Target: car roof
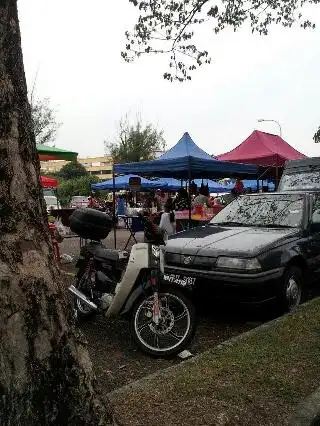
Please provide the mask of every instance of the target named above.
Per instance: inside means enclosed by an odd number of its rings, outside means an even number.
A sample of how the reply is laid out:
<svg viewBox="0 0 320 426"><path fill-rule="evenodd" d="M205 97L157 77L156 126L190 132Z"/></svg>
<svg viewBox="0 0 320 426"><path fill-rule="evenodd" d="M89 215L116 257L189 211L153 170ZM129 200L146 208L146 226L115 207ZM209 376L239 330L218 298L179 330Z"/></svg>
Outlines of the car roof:
<svg viewBox="0 0 320 426"><path fill-rule="evenodd" d="M319 192L320 191L312 190L291 190L293 191L266 192L261 193L245 194L242 196L254 196L252 197L271 195L271 196L278 195L291 195L295 194L298 195L311 194Z"/></svg>
<svg viewBox="0 0 320 426"><path fill-rule="evenodd" d="M309 168L316 168L316 169L320 168L320 157L311 157L309 158L302 159L296 160L288 160L285 164L284 170L287 171L291 169L295 169L299 170Z"/></svg>

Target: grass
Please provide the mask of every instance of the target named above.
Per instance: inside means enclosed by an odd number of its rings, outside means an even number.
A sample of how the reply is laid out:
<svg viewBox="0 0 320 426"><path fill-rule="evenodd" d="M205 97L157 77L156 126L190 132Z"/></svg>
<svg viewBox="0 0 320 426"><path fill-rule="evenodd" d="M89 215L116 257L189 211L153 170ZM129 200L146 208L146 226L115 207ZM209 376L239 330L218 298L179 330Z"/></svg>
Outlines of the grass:
<svg viewBox="0 0 320 426"><path fill-rule="evenodd" d="M112 396L111 399L120 422L125 425L147 425L151 426L164 425L191 425L195 426L206 425L286 425L296 405L320 386L320 299L316 299L300 307L297 312L279 319L271 327L260 327L251 334L245 334L232 342L215 347L199 356L181 364L177 368L166 370L144 380L138 385Z"/></svg>

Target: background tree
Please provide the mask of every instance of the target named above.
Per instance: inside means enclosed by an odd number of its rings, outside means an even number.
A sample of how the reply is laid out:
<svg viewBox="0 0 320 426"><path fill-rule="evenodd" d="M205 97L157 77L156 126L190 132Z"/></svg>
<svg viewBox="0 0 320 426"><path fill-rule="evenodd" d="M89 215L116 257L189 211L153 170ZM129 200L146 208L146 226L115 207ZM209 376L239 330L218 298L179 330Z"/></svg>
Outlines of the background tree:
<svg viewBox="0 0 320 426"><path fill-rule="evenodd" d="M129 62L142 55L158 53L169 55L169 69L163 74L164 78L170 81L176 80L181 81L190 80L192 72L205 63L210 63L211 59L207 50L199 47L194 43L194 37L198 26L202 24L210 25L214 33L218 33L227 27L231 27L235 31L246 23L250 24L252 32L264 35L268 34L269 29L272 24L279 24L285 27L290 27L297 21L303 29L314 28L315 24L302 14L305 6L312 4L319 4L318 0L225 0L221 2L214 0L174 0L170 1L160 0L128 0L139 9L140 16L132 32L126 32L127 42L121 56ZM320 142L320 130L313 136L316 142Z"/></svg>
<svg viewBox="0 0 320 426"><path fill-rule="evenodd" d="M137 162L143 160L149 160L155 158L155 152L164 150L165 146L165 141L163 137L163 131L159 131L150 124L143 125L141 120L138 116L134 124L130 124L127 117L120 121L119 130L115 142L111 143L105 142L106 149L112 157L114 163L129 162Z"/></svg>
<svg viewBox="0 0 320 426"><path fill-rule="evenodd" d="M89 175L88 171L86 169L82 164L77 161L71 161L64 165L56 174L57 177L64 180L67 180L79 178L79 177Z"/></svg>
<svg viewBox="0 0 320 426"><path fill-rule="evenodd" d="M320 143L320 126L315 134L314 133L313 139L315 143Z"/></svg>
<svg viewBox="0 0 320 426"><path fill-rule="evenodd" d="M65 286L53 263L53 253L48 231L47 221L40 183L40 165L31 123L31 111L28 99L24 71L16 0L1 0L0 5L0 148L0 379L1 398L0 402L1 424L34 425L96 425L111 422L111 416L95 397L91 379L91 366L84 340L69 325Z"/></svg>
<svg viewBox="0 0 320 426"><path fill-rule="evenodd" d="M100 182L98 176L92 176L88 174L74 179L67 180L60 182L59 186L57 190L59 202L63 205L69 204L73 196L89 196L91 192L91 184ZM97 193L97 191L94 192Z"/></svg>
<svg viewBox="0 0 320 426"><path fill-rule="evenodd" d="M50 104L50 98L47 97L42 99L38 98L35 98L34 91L33 89L30 98L30 102L32 118L32 124L37 144L46 144L54 142L56 137L57 131L62 123L57 122L56 117L56 112Z"/></svg>

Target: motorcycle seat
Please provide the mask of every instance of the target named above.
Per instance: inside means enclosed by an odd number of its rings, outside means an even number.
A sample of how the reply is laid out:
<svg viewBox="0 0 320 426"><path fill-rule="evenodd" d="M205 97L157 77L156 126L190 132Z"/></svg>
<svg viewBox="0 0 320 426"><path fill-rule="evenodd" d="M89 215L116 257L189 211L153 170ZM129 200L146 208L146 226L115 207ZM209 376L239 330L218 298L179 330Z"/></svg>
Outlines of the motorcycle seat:
<svg viewBox="0 0 320 426"><path fill-rule="evenodd" d="M120 259L118 250L109 249L102 247L100 247L95 250L94 256L98 261L102 261L107 260L116 262Z"/></svg>

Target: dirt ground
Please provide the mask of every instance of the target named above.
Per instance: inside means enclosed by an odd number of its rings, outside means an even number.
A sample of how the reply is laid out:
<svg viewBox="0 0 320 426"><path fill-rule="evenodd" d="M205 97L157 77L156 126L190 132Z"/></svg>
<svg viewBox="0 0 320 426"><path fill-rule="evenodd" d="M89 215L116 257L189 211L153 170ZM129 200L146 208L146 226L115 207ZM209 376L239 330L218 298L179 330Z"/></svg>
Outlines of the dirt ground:
<svg viewBox="0 0 320 426"><path fill-rule="evenodd" d="M180 362L180 358L176 357L169 359L155 359L145 355L137 349L131 339L128 322L121 320L110 320L106 321L104 317L96 316L80 326L88 341L88 347L96 376L98 389L104 394L159 370ZM195 336L188 349L193 355L198 354L209 348L238 334L248 330L271 318L272 313L268 312L241 310L225 306L212 306L210 310L205 312L199 312L199 320ZM64 240L61 246L61 252L69 254L76 259L79 253L79 239L74 238ZM117 230L118 249L123 249L128 238L128 232L124 230ZM110 248L114 247L113 235L111 235L103 242ZM63 266L67 272L75 272L74 263ZM142 234L139 234L137 239L142 242Z"/></svg>

